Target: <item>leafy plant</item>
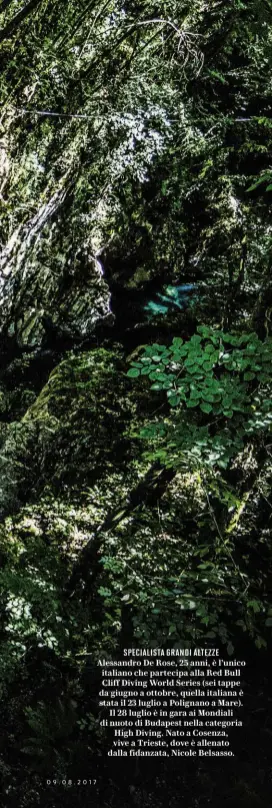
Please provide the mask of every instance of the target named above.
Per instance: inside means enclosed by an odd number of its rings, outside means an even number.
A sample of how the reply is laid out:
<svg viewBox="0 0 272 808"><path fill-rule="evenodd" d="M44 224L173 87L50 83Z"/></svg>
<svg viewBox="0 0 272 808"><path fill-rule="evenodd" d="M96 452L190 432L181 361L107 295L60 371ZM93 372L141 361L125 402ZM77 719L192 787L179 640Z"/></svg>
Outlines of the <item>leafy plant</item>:
<svg viewBox="0 0 272 808"><path fill-rule="evenodd" d="M132 361L127 374L132 379L145 377L151 384L151 391L165 393L172 412L163 421L157 420L141 429L140 437L157 439L159 444L157 455L168 464L179 462L181 456L185 454L197 462L226 467L231 458L243 448L244 441L271 429L272 419L270 392L271 388L272 342L271 337L262 342L255 333L239 335L200 325L195 335L185 343L181 338L174 338L170 346L155 344L144 348L136 361Z"/></svg>

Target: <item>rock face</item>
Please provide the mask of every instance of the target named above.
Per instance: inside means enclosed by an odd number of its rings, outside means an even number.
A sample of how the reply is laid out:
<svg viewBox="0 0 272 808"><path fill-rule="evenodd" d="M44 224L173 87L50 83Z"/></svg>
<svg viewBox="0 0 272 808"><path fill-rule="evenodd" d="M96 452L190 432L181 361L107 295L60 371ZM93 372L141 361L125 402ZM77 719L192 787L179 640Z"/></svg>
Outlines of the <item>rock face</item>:
<svg viewBox="0 0 272 808"><path fill-rule="evenodd" d="M64 144L62 150L62 172L43 184L41 177L45 177L42 158L38 156L39 147L21 152L14 143L13 171L14 175L2 206L6 216L1 217L0 290L0 332L4 338L11 338L20 349L31 350L39 349L47 340L48 332L52 333L53 341L67 337L72 341L88 338L93 332L98 322L111 321L110 292L93 249L93 210L83 215L76 196L76 179L80 164L80 140L75 139L66 152ZM3 190L1 182L1 154L8 158L8 147L4 153L0 141L0 197ZM12 146L12 134L9 133L10 151ZM44 140L39 140L39 145L42 149Z"/></svg>
<svg viewBox="0 0 272 808"><path fill-rule="evenodd" d="M105 471L122 465L126 450L126 442L122 435L131 415L130 402L126 397L128 384L123 369L122 360L114 353L100 348L68 357L55 366L38 395L20 396L25 402L25 412L14 417L14 407L11 406L10 422L4 422L5 414L0 425L0 514L2 518L12 509L16 510L29 497L39 497L50 480L50 485L55 492L65 493L68 487L70 492L79 490L87 484L91 484L104 475ZM121 381L116 382L121 370ZM7 390L2 397L8 399Z"/></svg>
<svg viewBox="0 0 272 808"><path fill-rule="evenodd" d="M104 358L85 355L68 368L61 361L67 351L78 351L81 344L92 340L97 326L114 322L110 304L110 291L101 267L91 248L91 228L84 239L78 227L72 224L72 213L65 208L67 189L55 193L47 204L41 205L35 215L17 226L2 248L0 259L0 319L1 357L0 392L0 518L18 507L30 493L34 494L36 482L43 479L44 450L51 455L50 438L55 442L59 426L63 427L68 412L62 413L60 424L57 415L57 405L55 400L55 413L42 411L42 418L39 417L39 407L49 395L48 378L54 369L52 384L60 387L60 396L66 396L68 390L62 391L62 374L71 370L72 411L75 417L75 403L81 401L85 382L93 384L93 362L101 368ZM67 449L59 446L59 459L62 452L68 464ZM89 400L85 405L89 416L91 404ZM56 478L62 478L62 472L56 470ZM37 408L30 410L37 398ZM75 390L73 384L75 374L77 378ZM85 443L81 453L86 456ZM69 445L69 439L65 438L64 443ZM78 456L72 462L78 463ZM70 240L72 226L73 236Z"/></svg>
<svg viewBox="0 0 272 808"><path fill-rule="evenodd" d="M86 339L90 336L99 322L111 322L113 318L110 307L110 292L94 258L84 256L80 266L78 255L73 266L66 264L64 257L58 255L57 266L45 266L38 254L38 244L24 260L10 261L9 269L2 278L1 291L1 316L0 323L2 332L14 339L19 347L29 349L40 348L50 333L56 338Z"/></svg>

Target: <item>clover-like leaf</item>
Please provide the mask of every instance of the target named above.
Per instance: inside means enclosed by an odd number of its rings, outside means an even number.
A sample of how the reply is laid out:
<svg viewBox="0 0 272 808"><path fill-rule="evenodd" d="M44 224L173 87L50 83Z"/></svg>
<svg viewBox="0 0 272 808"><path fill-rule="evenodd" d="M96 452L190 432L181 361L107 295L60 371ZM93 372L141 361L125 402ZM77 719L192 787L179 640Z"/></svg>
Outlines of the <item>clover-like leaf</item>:
<svg viewBox="0 0 272 808"><path fill-rule="evenodd" d="M139 376L140 376L140 372L139 368L133 367L128 370L127 375L130 378L135 378Z"/></svg>

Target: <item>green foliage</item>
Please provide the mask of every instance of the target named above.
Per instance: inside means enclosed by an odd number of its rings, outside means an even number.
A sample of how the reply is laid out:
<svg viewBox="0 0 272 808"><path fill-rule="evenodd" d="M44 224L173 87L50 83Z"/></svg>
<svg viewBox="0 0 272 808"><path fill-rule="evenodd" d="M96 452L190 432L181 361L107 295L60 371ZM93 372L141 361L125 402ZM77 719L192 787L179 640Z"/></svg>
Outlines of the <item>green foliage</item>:
<svg viewBox="0 0 272 808"><path fill-rule="evenodd" d="M220 644L232 656L241 638L263 649L271 633L271 543L269 534L271 475L271 148L271 9L266 0L224 3L211 0L122 3L117 0L22 2L4 0L1 5L0 59L1 131L0 135L1 343L0 449L1 543L1 710L7 765L0 763L10 797L25 806L38 805L47 772L65 777L84 736L81 770L89 766L90 748L99 749L100 739L90 705L90 678L83 688L84 656L119 655L121 643L145 645ZM132 333L123 293L133 309L134 293L144 293L147 283L166 291L150 308L155 315L165 314L172 296L172 319L155 317L141 337L142 319ZM166 487L148 500L145 483L151 467L175 470ZM65 598L66 585L86 545L94 549L71 598ZM198 285L193 307L183 312L177 296L178 283ZM157 342L134 352L127 377L123 356L145 339ZM252 801L250 792L237 788L236 802ZM33 772L30 786L18 776L24 768ZM111 330L110 291L116 326ZM70 681L65 665L69 659L74 666ZM13 732L20 755L15 762ZM134 506L130 495L140 486Z"/></svg>
<svg viewBox="0 0 272 808"><path fill-rule="evenodd" d="M53 751L58 741L58 737L65 737L72 733L76 720L75 702L71 701L65 704L58 698L57 704L50 706L42 702L39 703L36 708L28 707L25 710L26 717L28 726L32 733L22 751L29 755L48 758L48 754Z"/></svg>
<svg viewBox="0 0 272 808"><path fill-rule="evenodd" d="M247 194L248 193L255 190L260 187L263 183L268 182L268 184L265 190L269 192L272 188L271 180L272 176L271 172L265 174L260 177L246 189Z"/></svg>
<svg viewBox="0 0 272 808"><path fill-rule="evenodd" d="M100 587L99 592L103 606L103 619L112 633L114 624L118 619L118 609L128 610L132 620L135 639L149 646L190 643L201 643L210 639L225 646L228 653L233 653L233 641L236 631L241 630L253 638L258 647L267 643L263 636L268 607L267 598L253 594L255 590L263 587L244 563L238 565L235 560L237 534L224 532L224 527L217 524L211 501L216 503L215 494L221 500L225 498L228 515L239 505L238 496L210 474L205 477L197 473L183 473L177 475L164 500L160 503L159 514L145 512L135 522L127 522L103 541L103 553L102 560L104 585Z"/></svg>
<svg viewBox="0 0 272 808"><path fill-rule="evenodd" d="M144 348L137 361L133 361L127 375L132 378L145 377L151 382L151 390L157 392L164 391L170 406L177 414L164 422L156 421L141 430L141 437L158 438L162 443L165 436L166 447L158 450L160 456L170 464L177 462L179 455L188 454L197 462L225 467L234 455L243 448L244 440L271 430L272 417L271 398L272 340L261 341L255 333L238 335L200 325L195 335L185 343L181 338L174 338L170 346L155 344Z"/></svg>

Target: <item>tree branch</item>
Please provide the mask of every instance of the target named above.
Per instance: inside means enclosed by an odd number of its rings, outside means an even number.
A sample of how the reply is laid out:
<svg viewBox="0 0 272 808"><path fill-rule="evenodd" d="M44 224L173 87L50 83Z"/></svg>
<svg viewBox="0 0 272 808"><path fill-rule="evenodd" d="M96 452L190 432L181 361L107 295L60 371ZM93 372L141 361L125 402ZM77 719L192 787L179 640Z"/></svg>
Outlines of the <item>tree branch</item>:
<svg viewBox="0 0 272 808"><path fill-rule="evenodd" d="M128 499L124 500L119 506L109 513L103 523L98 528L91 539L87 542L76 561L70 578L67 585L66 593L69 597L73 597L76 587L80 580L84 581L91 576L91 580L92 584L100 569L98 556L100 548L100 534L115 528L136 510L144 506L150 506L155 505L165 492L169 484L176 475L176 471L173 469L162 468L159 463L155 463L149 470L144 478L132 491Z"/></svg>

